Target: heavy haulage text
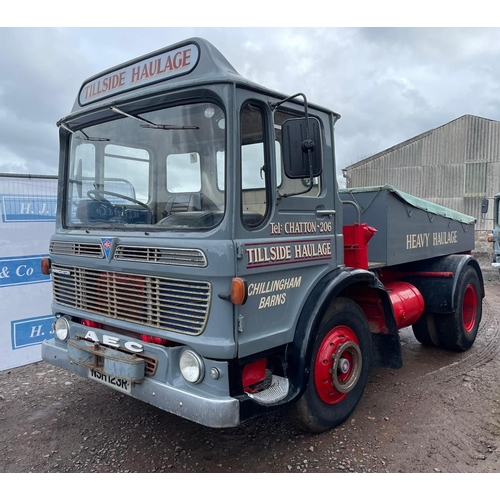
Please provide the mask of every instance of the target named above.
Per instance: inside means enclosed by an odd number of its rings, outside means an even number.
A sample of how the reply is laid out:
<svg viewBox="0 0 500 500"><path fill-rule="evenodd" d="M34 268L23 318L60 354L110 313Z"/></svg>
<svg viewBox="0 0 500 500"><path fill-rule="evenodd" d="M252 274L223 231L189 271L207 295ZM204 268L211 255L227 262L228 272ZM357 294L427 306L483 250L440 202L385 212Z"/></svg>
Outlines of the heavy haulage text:
<svg viewBox="0 0 500 500"><path fill-rule="evenodd" d="M457 231L446 231L442 232L426 233L406 234L406 249L414 249L423 248L431 246L437 246L457 243L458 240Z"/></svg>

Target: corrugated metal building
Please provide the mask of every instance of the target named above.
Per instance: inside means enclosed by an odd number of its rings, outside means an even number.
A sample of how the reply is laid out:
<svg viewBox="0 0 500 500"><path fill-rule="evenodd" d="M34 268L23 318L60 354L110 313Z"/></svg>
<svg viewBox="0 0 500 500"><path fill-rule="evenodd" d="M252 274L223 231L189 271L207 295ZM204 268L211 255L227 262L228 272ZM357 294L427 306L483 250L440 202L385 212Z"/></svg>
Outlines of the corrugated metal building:
<svg viewBox="0 0 500 500"><path fill-rule="evenodd" d="M347 167L343 171L347 187L359 187L388 184L392 184L397 189L472 216L477 220L476 231L489 231L492 227L492 203L490 203L490 213L485 216L481 215L481 203L483 198L492 196L500 191L500 122L471 115L465 115L446 124L417 136Z"/></svg>

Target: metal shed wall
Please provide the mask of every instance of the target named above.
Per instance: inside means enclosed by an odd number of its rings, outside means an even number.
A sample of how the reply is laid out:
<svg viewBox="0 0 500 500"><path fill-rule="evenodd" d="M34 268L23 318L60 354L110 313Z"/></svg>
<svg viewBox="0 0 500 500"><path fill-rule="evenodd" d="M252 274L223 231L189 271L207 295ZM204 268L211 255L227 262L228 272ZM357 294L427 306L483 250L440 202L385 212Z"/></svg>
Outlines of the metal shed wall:
<svg viewBox="0 0 500 500"><path fill-rule="evenodd" d="M492 212L483 217L481 213L481 202L484 197L490 197L500 191L500 122L471 115L465 115L438 128L431 130L345 168L346 187L360 187L376 185L391 184L398 189L477 218L476 230L490 230L492 226L491 220Z"/></svg>

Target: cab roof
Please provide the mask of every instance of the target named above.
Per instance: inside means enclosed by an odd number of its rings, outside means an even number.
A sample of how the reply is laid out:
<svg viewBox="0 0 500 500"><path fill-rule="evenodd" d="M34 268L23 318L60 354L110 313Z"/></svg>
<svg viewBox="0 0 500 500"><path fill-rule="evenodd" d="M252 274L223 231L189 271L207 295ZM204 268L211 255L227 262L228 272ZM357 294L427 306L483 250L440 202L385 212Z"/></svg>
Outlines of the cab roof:
<svg viewBox="0 0 500 500"><path fill-rule="evenodd" d="M226 58L213 44L202 38L194 37L128 61L99 73L84 81L77 96L70 116L60 121L65 121L81 114L111 106L126 96L126 100L133 100L156 93L198 85L218 83L230 83L251 88L280 99L288 96L265 88L241 76ZM331 110L312 105L315 108L332 114Z"/></svg>

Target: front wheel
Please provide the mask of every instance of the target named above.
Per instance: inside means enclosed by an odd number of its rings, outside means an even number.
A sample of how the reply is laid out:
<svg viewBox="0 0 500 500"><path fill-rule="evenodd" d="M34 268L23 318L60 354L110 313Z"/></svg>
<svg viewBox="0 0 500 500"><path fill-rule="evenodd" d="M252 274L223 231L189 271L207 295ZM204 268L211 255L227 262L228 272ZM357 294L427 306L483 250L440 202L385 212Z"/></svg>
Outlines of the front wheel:
<svg viewBox="0 0 500 500"><path fill-rule="evenodd" d="M304 393L294 407L294 414L300 426L306 431L317 433L329 430L343 423L354 410L362 396L367 383L371 360L371 335L366 317L361 309L353 300L339 297L333 304L321 325L314 343L310 365L309 379Z"/></svg>

